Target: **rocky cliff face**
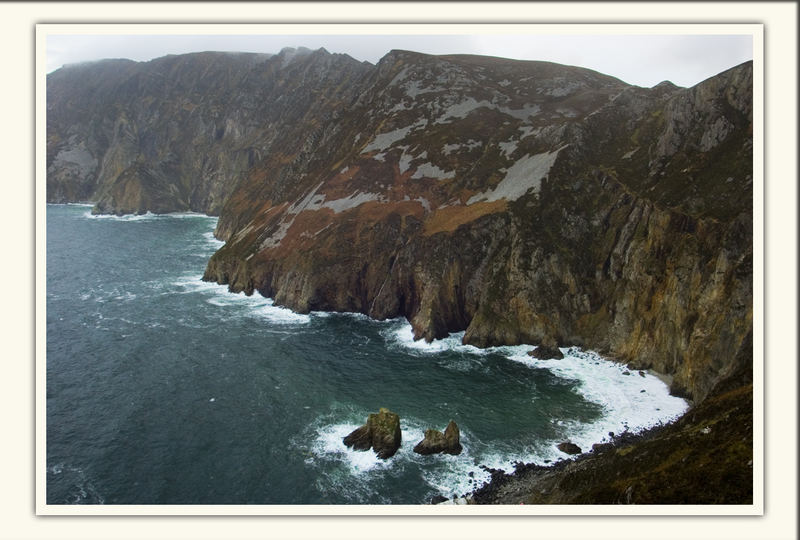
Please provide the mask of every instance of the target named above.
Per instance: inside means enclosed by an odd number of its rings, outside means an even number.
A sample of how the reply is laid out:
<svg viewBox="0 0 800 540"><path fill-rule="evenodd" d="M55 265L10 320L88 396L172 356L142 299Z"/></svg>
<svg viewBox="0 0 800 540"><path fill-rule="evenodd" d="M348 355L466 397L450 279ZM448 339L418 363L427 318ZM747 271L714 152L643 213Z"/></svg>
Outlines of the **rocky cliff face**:
<svg viewBox="0 0 800 540"><path fill-rule="evenodd" d="M163 57L146 63L111 60L66 67L47 76L47 198L49 202L88 200L96 202L95 212L118 214L193 210L217 215L228 196L255 164L270 156L294 154L315 135L313 126L327 124L329 103L352 99L351 81L358 78L369 67L343 55L332 55L323 50L286 49L277 55L212 52Z"/></svg>
<svg viewBox="0 0 800 540"><path fill-rule="evenodd" d="M719 380L739 369L739 353L752 327L752 63L743 64L687 90L665 83L646 90L588 70L544 63L469 56L432 56L393 50L374 67L322 51L283 52L275 56L204 54L165 58L144 64L117 61L61 70L48 77L48 200L96 199L96 212L133 212L189 209L220 214L217 234L227 242L210 260L204 279L227 283L233 291L258 292L298 311L327 310L362 312L376 318L407 316L418 338L432 339L465 329L465 341L477 345L553 342L594 348L625 361L674 375L674 391L701 401ZM98 82L93 95L74 95L81 84Z"/></svg>

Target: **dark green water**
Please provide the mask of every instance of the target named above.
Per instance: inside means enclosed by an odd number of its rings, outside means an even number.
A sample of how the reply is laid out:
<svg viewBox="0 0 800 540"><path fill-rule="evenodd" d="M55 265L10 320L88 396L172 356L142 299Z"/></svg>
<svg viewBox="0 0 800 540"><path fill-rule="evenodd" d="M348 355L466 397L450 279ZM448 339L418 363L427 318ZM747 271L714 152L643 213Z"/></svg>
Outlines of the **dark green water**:
<svg viewBox="0 0 800 540"><path fill-rule="evenodd" d="M87 206L47 205L47 335L46 430L48 503L161 504L422 504L438 493L452 498L479 486L489 476L479 465L512 469L514 461L554 461L565 457L553 445L568 438L586 448L612 431L635 429L682 413L686 403L667 394L667 388L653 376L622 376L623 368L587 352L571 349L562 361L532 362L525 346L481 350L461 345L459 335L428 345L412 342L409 324L402 320L374 321L358 315L320 313L302 316L272 305L269 299L230 294L226 288L200 281L207 259L220 244L211 235L216 219L198 215L91 217ZM384 462L371 453L348 450L340 440L381 406L400 414L404 445L394 457ZM427 428L443 429L451 418L459 424L464 452L458 456L419 456L411 450Z"/></svg>

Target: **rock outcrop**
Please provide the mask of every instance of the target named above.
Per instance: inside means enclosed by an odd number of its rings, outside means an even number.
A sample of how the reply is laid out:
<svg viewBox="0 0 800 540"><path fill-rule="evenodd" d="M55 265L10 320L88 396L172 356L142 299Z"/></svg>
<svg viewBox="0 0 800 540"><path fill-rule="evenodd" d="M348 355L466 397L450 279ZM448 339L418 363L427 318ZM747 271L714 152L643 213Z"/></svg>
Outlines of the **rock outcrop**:
<svg viewBox="0 0 800 540"><path fill-rule="evenodd" d="M61 69L48 76L48 201L94 200L98 212L193 210L220 214L216 235L227 242L210 260L204 278L250 294L257 292L299 312L318 310L361 312L378 319L402 316L411 321L415 337L430 340L465 330L464 342L478 346L554 342L593 348L641 370L650 368L673 376L673 392L701 402L717 382L740 367L735 361L752 326L753 167L752 162L752 62L742 64L686 90L667 84L643 89L589 70L553 64L461 55L435 56L393 50L374 66L323 51L284 51L275 56L210 53L166 57L146 63L112 61Z"/></svg>
<svg viewBox="0 0 800 540"><path fill-rule="evenodd" d="M557 448L562 452L573 455L582 453L581 448L577 445L568 441L558 443Z"/></svg>
<svg viewBox="0 0 800 540"><path fill-rule="evenodd" d="M445 429L444 433L434 429L429 429L425 431L424 439L417 444L413 450L417 454L428 455L436 453L444 453L453 455L457 455L461 453L463 449L460 443L460 432L456 423L451 420Z"/></svg>
<svg viewBox="0 0 800 540"><path fill-rule="evenodd" d="M365 451L372 448L380 459L387 459L395 454L401 445L401 432L399 416L385 408L380 408L378 413L369 414L366 424L358 428L342 439L345 445L359 451Z"/></svg>
<svg viewBox="0 0 800 540"><path fill-rule="evenodd" d="M558 347L554 339L547 337L534 350L527 353L534 358L546 360L547 359L562 359L565 357Z"/></svg>

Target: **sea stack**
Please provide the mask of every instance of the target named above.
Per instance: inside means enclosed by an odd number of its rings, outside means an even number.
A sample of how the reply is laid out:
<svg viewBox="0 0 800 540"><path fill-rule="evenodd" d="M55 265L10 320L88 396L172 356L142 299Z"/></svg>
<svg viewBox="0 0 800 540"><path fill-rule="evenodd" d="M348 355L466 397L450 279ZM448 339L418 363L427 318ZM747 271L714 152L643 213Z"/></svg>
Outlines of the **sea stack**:
<svg viewBox="0 0 800 540"><path fill-rule="evenodd" d="M395 454L401 445L401 433L399 416L385 408L380 408L379 412L369 414L366 424L358 428L342 439L345 445L359 451L365 451L372 448L381 459L387 459Z"/></svg>
<svg viewBox="0 0 800 540"><path fill-rule="evenodd" d="M415 446L413 451L419 454L426 455L437 453L444 453L454 455L459 455L462 451L462 447L460 443L460 433L457 424L451 420L443 433L434 429L428 429L425 433L424 439Z"/></svg>

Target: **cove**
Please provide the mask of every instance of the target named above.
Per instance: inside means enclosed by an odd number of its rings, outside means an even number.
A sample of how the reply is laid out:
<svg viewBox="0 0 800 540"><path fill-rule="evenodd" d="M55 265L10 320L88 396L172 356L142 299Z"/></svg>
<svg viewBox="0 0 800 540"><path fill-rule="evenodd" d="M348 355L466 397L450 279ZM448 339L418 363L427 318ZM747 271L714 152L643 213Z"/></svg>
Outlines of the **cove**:
<svg viewBox="0 0 800 540"><path fill-rule="evenodd" d="M435 495L458 496L478 487L490 477L480 465L510 471L517 461L545 463L569 458L555 447L567 438L587 450L613 432L634 431L679 417L688 407L654 375L628 370L589 351L563 347L563 360L540 361L527 356L532 346L477 348L461 344L462 333L429 343L413 341L410 325L403 319L376 321L357 314L322 313L298 314L274 305L269 298L228 293L227 287L201 281L204 265L221 243L212 236L217 219L198 214L91 216L88 206L47 205L47 500L48 504L425 504ZM382 406L400 414L403 443L397 454L384 462L371 453L348 450L340 440ZM459 424L464 451L459 455L420 456L411 451L428 428L442 429L451 418Z"/></svg>

